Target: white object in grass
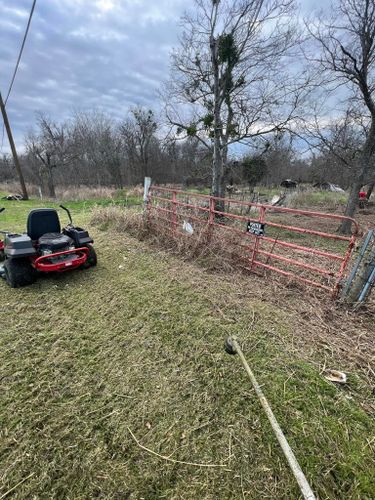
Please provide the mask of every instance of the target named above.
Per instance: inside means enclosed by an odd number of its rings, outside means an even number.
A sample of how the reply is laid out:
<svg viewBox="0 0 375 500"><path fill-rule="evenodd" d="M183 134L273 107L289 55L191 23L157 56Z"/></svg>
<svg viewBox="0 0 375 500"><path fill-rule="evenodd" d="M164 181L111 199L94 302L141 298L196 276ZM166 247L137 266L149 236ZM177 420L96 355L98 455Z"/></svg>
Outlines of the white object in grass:
<svg viewBox="0 0 375 500"><path fill-rule="evenodd" d="M345 384L347 381L347 375L341 371L329 369L324 370L324 377L328 380L336 383Z"/></svg>
<svg viewBox="0 0 375 500"><path fill-rule="evenodd" d="M192 235L194 232L194 230L192 226L189 222L185 221L183 221L182 229L188 233L190 235Z"/></svg>

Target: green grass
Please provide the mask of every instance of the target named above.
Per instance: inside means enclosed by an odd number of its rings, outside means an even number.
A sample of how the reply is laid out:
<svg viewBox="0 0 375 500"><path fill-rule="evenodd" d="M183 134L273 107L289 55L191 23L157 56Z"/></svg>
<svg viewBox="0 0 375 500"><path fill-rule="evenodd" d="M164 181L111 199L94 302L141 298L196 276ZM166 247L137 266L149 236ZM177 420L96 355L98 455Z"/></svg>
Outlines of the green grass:
<svg viewBox="0 0 375 500"><path fill-rule="evenodd" d="M348 242L339 240L324 238L311 234L300 233L298 232L285 229L281 229L266 225L266 236L282 241L293 243L300 245L337 254L337 255L344 256L348 246ZM333 223L329 229L322 229L330 234L335 234L338 223ZM320 230L319 225L316 225L313 229ZM299 227L297 221L296 226ZM276 221L279 222L283 221Z"/></svg>
<svg viewBox="0 0 375 500"><path fill-rule="evenodd" d="M374 422L347 388L336 387L321 376L317 368L293 350L291 318L283 309L254 297L239 297L238 287L231 277L213 275L164 253L153 250L129 236L92 229L100 262L96 269L42 277L35 285L22 289L10 289L1 281L0 388L0 497L16 485L12 498L51 498L84 499L97 497L119 499L167 499L299 498L299 491L238 358L227 355L222 348L227 334L236 334L272 407L316 494L321 498L374 498ZM18 227L22 225L28 208L41 203L32 201L23 203L9 202L8 223ZM226 467L207 468L168 462L141 449L133 439L129 428L143 446L178 461L221 464ZM89 203L72 207L77 223L86 223Z"/></svg>
<svg viewBox="0 0 375 500"><path fill-rule="evenodd" d="M296 191L291 193L291 197L288 205L293 208L309 208L314 207L317 211L329 212L333 210L343 209L347 203L348 193L341 193L325 191Z"/></svg>
<svg viewBox="0 0 375 500"><path fill-rule="evenodd" d="M116 199L94 199L83 201L65 201L61 203L49 200L46 201L32 198L27 201L16 202L14 201L0 200L0 207L4 207L6 210L0 214L0 230L3 229L14 231L25 231L28 212L32 209L39 208L45 208L49 207L58 209L62 224L68 223L68 218L66 212L58 207L61 204L70 210L74 221L77 225L81 224L82 215L87 214L89 210L96 206L104 207L113 205L129 207L142 204L142 200L136 196L124 198L122 198L119 193ZM0 198L7 193L0 192Z"/></svg>

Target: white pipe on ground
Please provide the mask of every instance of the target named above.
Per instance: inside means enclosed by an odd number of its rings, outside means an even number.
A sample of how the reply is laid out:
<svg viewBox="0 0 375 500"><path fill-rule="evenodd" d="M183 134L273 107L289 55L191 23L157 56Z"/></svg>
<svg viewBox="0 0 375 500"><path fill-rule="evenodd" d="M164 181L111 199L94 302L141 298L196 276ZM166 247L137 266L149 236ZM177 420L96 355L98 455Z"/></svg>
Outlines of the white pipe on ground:
<svg viewBox="0 0 375 500"><path fill-rule="evenodd" d="M243 353L235 337L231 337L227 341L234 351L234 352L238 354L248 374L254 389L260 401L262 406L265 411L269 421L282 449L292 471L297 481L303 496L305 500L317 500L302 470L277 421L268 402L263 393L260 386L257 381L245 358Z"/></svg>

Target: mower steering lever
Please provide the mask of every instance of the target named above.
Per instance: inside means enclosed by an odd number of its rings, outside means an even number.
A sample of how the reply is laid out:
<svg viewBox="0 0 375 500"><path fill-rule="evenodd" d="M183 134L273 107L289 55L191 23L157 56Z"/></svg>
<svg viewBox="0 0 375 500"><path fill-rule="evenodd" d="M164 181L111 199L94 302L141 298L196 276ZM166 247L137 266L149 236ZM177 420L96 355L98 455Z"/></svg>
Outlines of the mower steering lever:
<svg viewBox="0 0 375 500"><path fill-rule="evenodd" d="M69 208L68 210L65 206L61 205L60 204L60 208L61 208L67 212L70 222L71 225L73 225L71 214L69 210Z"/></svg>

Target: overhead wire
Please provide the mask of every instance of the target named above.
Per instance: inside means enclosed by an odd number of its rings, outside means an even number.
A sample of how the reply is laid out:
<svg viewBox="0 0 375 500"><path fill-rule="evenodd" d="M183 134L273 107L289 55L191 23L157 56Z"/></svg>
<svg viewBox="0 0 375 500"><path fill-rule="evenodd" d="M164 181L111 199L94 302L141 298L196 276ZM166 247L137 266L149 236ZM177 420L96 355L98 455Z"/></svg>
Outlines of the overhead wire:
<svg viewBox="0 0 375 500"><path fill-rule="evenodd" d="M36 2L38 0L33 0L32 6L30 12L26 28L23 38L22 42L13 74L4 102L4 108L6 105L12 90L14 83L19 67L22 55L26 42L31 22L35 8ZM2 151L4 142L4 124L3 122L2 131L2 137L0 149L0 153Z"/></svg>
<svg viewBox="0 0 375 500"><path fill-rule="evenodd" d="M6 97L4 101L4 105L6 105L9 97L12 90L13 86L18 70L20 62L25 45L29 30L34 11L36 3L36 0L33 0L33 2L29 16L28 21L23 39L22 43L17 60L15 68L13 73L12 78Z"/></svg>

